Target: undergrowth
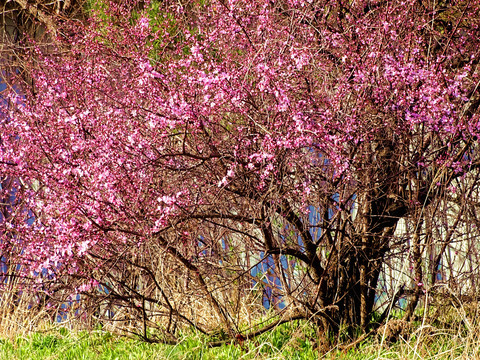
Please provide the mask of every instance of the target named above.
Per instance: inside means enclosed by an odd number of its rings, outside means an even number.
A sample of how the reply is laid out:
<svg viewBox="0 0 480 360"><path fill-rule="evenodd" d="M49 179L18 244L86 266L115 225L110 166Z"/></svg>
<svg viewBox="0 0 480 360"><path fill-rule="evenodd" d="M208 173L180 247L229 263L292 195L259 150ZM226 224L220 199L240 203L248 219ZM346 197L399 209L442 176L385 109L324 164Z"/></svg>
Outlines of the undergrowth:
<svg viewBox="0 0 480 360"><path fill-rule="evenodd" d="M253 340L232 344L225 343L217 347L208 347L209 338L192 331L184 331L177 345L153 344L146 343L138 339L121 336L99 330L88 332L62 329L40 331L27 335L20 335L14 338L0 340L0 359L40 360L45 359L51 360L90 359L100 360L141 359L187 359L191 360L216 359L335 359L353 360L376 359L480 359L480 338L478 329L467 332L451 329L438 329L431 326L418 324L415 328L410 329L408 334L402 334L393 341L382 340L381 334L370 336L356 346L349 348L343 343L326 352L317 346L317 332L305 322L297 321L293 323L280 325L272 331L264 334Z"/></svg>
<svg viewBox="0 0 480 360"><path fill-rule="evenodd" d="M217 359L286 359L290 360L325 359L330 360L425 359L429 360L480 359L480 322L478 318L479 308L477 303L453 304L446 301L440 301L429 307L420 307L412 321L408 322L402 320L403 313L392 311L386 324L361 341L353 343L351 338L340 334L338 338L325 340L324 335L309 322L305 320L297 320L279 325L253 339L228 343L228 336L223 336L219 330L218 336L207 336L188 328L177 332L177 345L147 343L139 338L115 334L118 329L98 325L95 329L89 331L76 319L62 323L51 323L40 311L36 316L28 307L17 306L10 311L6 308L0 314L0 360L77 360L170 359L175 360L186 359L190 360ZM275 321L275 317L266 316L259 326L264 326ZM245 335L256 329L245 324L246 328L239 328ZM216 342L216 347L209 346ZM324 345L330 343L330 348Z"/></svg>

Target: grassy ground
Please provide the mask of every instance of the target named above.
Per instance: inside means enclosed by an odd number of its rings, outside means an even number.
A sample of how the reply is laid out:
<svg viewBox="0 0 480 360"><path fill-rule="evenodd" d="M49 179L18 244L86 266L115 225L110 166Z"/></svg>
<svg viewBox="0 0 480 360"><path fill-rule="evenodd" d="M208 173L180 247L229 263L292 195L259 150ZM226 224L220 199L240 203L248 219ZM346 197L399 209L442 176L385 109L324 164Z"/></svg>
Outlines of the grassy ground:
<svg viewBox="0 0 480 360"><path fill-rule="evenodd" d="M179 335L179 341L177 345L149 344L134 338L130 338L99 330L91 331L76 330L78 323L50 324L40 313L36 316L27 308L18 307L14 312L7 311L5 307L0 307L0 360L68 360L72 359L98 360L187 359L191 360L210 359L276 359L300 360L315 359L339 360L414 359L429 360L480 359L480 306L476 305L470 308L466 306L458 307L446 306L434 308L428 311L417 311L416 322L410 323L401 320L402 314L391 313L391 320L374 335L349 348L347 339L339 339L340 345L328 351L322 344L322 339L310 323L300 320L280 325L269 332L242 344L226 344L213 348L206 345L213 339L188 331Z"/></svg>
<svg viewBox="0 0 480 360"><path fill-rule="evenodd" d="M38 360L43 359L93 359L97 360L132 359L260 359L318 359L318 352L313 349L312 342L307 339L293 342L289 342L290 333L278 331L243 345L226 345L219 347L211 348L205 345L205 339L192 334L184 337L180 343L176 345L148 344L135 339L126 338L99 331L91 332L72 332L64 330L46 333L37 333L13 339L5 339L0 342L0 359Z"/></svg>
<svg viewBox="0 0 480 360"><path fill-rule="evenodd" d="M480 341L476 331L451 330L445 331L420 326L410 332L408 338L401 335L395 342L388 342L377 336L369 338L355 348L344 350L337 348L326 353L315 347L314 331L299 323L279 327L272 332L242 345L225 345L214 348L206 347L206 339L194 334L185 335L178 345L148 344L135 339L127 338L100 331L86 332L79 332L60 329L0 340L0 359L38 360L45 359L53 360L86 359L98 360L131 359L283 359L343 359L347 360L364 359L480 359Z"/></svg>

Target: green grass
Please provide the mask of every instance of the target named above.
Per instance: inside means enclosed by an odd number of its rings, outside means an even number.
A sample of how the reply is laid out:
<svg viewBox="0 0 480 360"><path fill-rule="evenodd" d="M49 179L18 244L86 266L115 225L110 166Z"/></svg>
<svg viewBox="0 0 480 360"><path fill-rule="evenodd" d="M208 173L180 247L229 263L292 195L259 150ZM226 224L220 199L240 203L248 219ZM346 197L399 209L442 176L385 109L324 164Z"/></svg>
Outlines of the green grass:
<svg viewBox="0 0 480 360"><path fill-rule="evenodd" d="M63 334L60 332L48 334L35 333L27 337L19 337L13 341L7 340L3 340L0 344L0 359L38 360L43 359L75 360L80 359L112 360L117 359L165 359L158 347L154 346L135 340L117 337L108 333L100 332L87 333L83 332L77 334L73 333Z"/></svg>
<svg viewBox="0 0 480 360"><path fill-rule="evenodd" d="M424 330L418 328L410 333L408 338L402 337L395 343L382 342L377 335L365 340L356 347L346 350L340 346L324 353L316 345L316 332L303 321L280 325L274 330L244 344L226 344L213 348L207 345L210 339L204 336L190 332L181 335L178 345L149 344L136 339L118 336L104 331L81 332L64 329L33 333L27 336L19 336L14 339L0 339L0 359L38 360L71 359L113 360L134 359L192 359L289 359L297 360L317 359L364 360L373 359L436 359L480 359L480 338L477 331L466 334L461 332L433 330L429 327Z"/></svg>
<svg viewBox="0 0 480 360"><path fill-rule="evenodd" d="M6 339L0 340L0 359L18 359L22 360L59 359L73 360L80 359L111 360L118 359L192 359L299 359L318 359L318 353L314 348L313 338L306 338L309 334L301 324L284 324L272 332L264 334L254 340L239 344L227 344L217 347L209 347L207 337L192 333L187 334L182 337L177 345L149 344L136 339L123 337L100 331L86 332L78 332L61 329L56 331L37 333L18 337L13 340Z"/></svg>

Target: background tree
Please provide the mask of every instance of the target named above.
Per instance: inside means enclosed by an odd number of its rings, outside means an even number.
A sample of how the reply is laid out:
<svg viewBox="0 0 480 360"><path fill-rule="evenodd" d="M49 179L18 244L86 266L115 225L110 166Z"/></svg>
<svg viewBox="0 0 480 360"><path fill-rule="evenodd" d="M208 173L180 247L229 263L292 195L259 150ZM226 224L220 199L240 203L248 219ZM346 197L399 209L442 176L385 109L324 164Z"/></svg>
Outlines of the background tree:
<svg viewBox="0 0 480 360"><path fill-rule="evenodd" d="M10 94L9 119L2 123L1 171L22 181L17 192L26 205L14 212L11 222L2 224L22 243L18 256L26 273L42 274L51 295L65 302L78 292L91 299L97 316L114 317L149 339L148 328L158 328L162 341L175 341L176 328L185 323L209 334L213 323L220 324L226 337L251 336L270 328L247 330L240 315L246 303L266 296L283 321L305 317L318 323L324 331L353 333L357 327L366 332L373 324L372 315L389 265L412 280L389 297L394 304L402 293L409 295L405 317L410 318L423 292L434 285L441 259L455 234L436 240L434 236L437 215L452 207L452 198L461 204L455 210L459 222L466 223L465 210L475 219L477 210L466 201L479 196L476 187L479 121L478 70L479 2L292 1L262 1L160 2L147 3L113 2L85 21L64 21L55 32L57 41L46 50L36 46L25 62L35 85L22 87L26 99ZM433 253L428 274L425 278L425 263ZM397 266L402 255L407 267Z"/></svg>

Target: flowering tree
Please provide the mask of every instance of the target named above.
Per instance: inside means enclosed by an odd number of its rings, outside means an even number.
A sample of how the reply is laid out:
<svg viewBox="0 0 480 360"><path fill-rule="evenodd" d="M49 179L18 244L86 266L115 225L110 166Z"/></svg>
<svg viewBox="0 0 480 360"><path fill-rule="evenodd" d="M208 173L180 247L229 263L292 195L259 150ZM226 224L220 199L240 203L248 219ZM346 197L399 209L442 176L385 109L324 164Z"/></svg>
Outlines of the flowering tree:
<svg viewBox="0 0 480 360"><path fill-rule="evenodd" d="M73 21L58 24L53 44L46 48L38 46L25 60L34 84L21 83L25 101L10 93L9 120L2 121L0 163L1 173L22 181L16 192L25 205L17 208L3 225L3 243L22 244L18 255L26 274L42 274L51 295L84 293L101 307L108 303L118 321L141 321L145 338L149 326L164 331L163 340L174 340L176 324L187 323L205 332L211 331L209 317L199 318L192 304L216 317L228 337L254 335L264 330L241 334L240 307L263 286L284 320L310 317L326 331L338 332L342 328L367 330L371 324L380 277L399 245L406 249L412 281L407 317L411 316L424 288L424 223L436 216L458 180L475 176L479 163L477 138L480 128L478 109L480 4L476 1L431 2L339 1L202 1L148 3L114 2L85 22ZM412 225L400 236L395 232L401 219ZM475 192L475 182L465 182L465 191Z"/></svg>

